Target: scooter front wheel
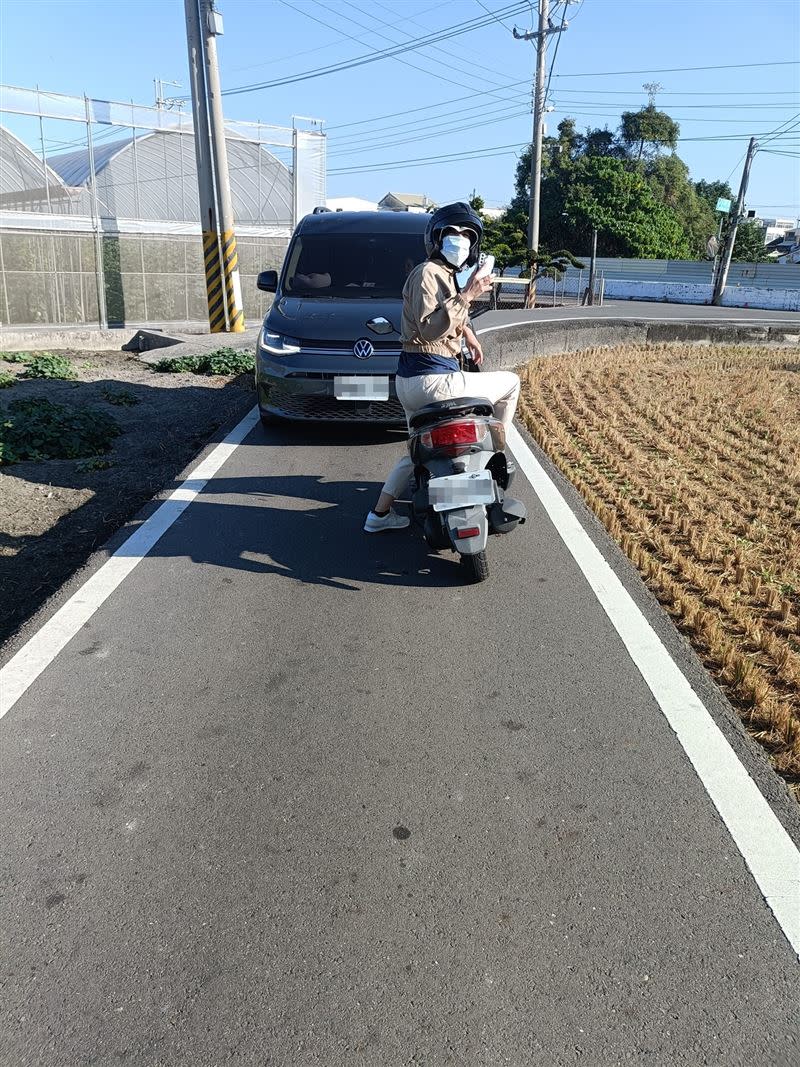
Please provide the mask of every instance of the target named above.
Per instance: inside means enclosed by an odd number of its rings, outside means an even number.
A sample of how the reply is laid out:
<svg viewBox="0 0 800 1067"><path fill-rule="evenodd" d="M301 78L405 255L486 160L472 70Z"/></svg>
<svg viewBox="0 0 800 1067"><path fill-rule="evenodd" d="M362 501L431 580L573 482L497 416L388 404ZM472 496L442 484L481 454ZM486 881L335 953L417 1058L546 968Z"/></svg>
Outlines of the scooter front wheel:
<svg viewBox="0 0 800 1067"><path fill-rule="evenodd" d="M466 570L471 582L478 583L487 579L489 575L489 571L488 560L486 550L483 550L475 554L469 555L462 555L460 560L461 564Z"/></svg>

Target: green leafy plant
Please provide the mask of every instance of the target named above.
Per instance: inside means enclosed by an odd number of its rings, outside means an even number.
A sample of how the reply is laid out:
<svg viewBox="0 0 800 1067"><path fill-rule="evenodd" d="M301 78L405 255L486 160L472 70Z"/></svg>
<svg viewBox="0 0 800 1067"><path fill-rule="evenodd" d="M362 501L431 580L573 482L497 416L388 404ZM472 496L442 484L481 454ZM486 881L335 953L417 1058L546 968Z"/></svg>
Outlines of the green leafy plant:
<svg viewBox="0 0 800 1067"><path fill-rule="evenodd" d="M228 346L217 350L202 358L199 369L196 373L200 373L208 375L234 375L255 370L255 360L253 352L248 350L236 350Z"/></svg>
<svg viewBox="0 0 800 1067"><path fill-rule="evenodd" d="M157 362L153 367L155 371L164 373L191 373L210 376L223 375L235 375L254 370L255 363L254 354L249 351L237 350L231 347L224 347L201 356L168 357Z"/></svg>
<svg viewBox="0 0 800 1067"><path fill-rule="evenodd" d="M162 373L191 373L196 372L198 357L166 357L152 365L154 371Z"/></svg>
<svg viewBox="0 0 800 1067"><path fill-rule="evenodd" d="M68 358L49 353L40 353L29 361L22 377L28 379L55 379L70 380L77 377L74 367Z"/></svg>
<svg viewBox="0 0 800 1067"><path fill-rule="evenodd" d="M0 466L26 460L36 461L60 458L77 458L100 455L108 451L114 438L122 432L113 418L101 411L89 408L79 409L65 407L40 397L14 399L0 418Z"/></svg>
<svg viewBox="0 0 800 1067"><path fill-rule="evenodd" d="M17 378L13 375L9 374L5 372L0 372L0 388L6 388L11 387L15 382Z"/></svg>
<svg viewBox="0 0 800 1067"><path fill-rule="evenodd" d="M11 363L25 364L30 363L36 354L37 353L23 352L8 352L0 354L0 358L5 361Z"/></svg>
<svg viewBox="0 0 800 1067"><path fill-rule="evenodd" d="M76 468L79 472L84 473L108 469L113 466L112 462L106 459L98 457L79 461L76 465Z"/></svg>
<svg viewBox="0 0 800 1067"><path fill-rule="evenodd" d="M102 395L105 401L116 406L123 406L127 407L134 406L140 403L140 398L126 390L118 391L105 390Z"/></svg>

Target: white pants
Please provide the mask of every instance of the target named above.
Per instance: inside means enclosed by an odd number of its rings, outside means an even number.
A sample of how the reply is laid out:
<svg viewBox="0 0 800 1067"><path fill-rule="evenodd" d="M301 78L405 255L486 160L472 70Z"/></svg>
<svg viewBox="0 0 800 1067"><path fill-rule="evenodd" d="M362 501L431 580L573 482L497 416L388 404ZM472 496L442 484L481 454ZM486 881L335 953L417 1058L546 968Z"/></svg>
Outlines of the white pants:
<svg viewBox="0 0 800 1067"><path fill-rule="evenodd" d="M441 400L469 397L488 399L494 406L495 414L509 430L512 424L520 391L520 379L514 372L500 371L467 374L459 371L451 374L431 374L409 378L397 377L395 381L397 395L405 411L408 421L420 409ZM407 452L394 466L383 487L383 492L395 498L401 495L406 487L413 472L413 464Z"/></svg>

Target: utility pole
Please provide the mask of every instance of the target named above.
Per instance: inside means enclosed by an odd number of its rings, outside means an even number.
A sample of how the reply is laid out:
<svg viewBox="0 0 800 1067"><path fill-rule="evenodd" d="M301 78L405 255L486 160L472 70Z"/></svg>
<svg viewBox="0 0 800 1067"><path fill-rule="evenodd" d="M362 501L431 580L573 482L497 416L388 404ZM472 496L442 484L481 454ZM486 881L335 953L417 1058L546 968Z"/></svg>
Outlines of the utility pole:
<svg viewBox="0 0 800 1067"><path fill-rule="evenodd" d="M534 88L534 103L531 156L528 238L528 246L531 257L538 252L540 221L540 199L543 119L545 104L545 74L548 36L559 33L569 25L565 19L560 26L553 25L549 18L549 0L538 0L538 31L519 34L515 26L512 33L516 40L536 40L537 57ZM531 280L526 299L526 306L531 307L535 305L536 282ZM531 264L531 277L535 277L535 268Z"/></svg>
<svg viewBox="0 0 800 1067"><path fill-rule="evenodd" d="M592 249L590 264L590 268L588 284L586 296L586 303L591 306L594 304L594 294L596 267L597 239L598 235L597 228L593 228Z"/></svg>
<svg viewBox="0 0 800 1067"><path fill-rule="evenodd" d="M215 38L222 28L220 14L212 10L210 0L184 0L193 110L194 134L210 332L242 332L244 324L230 193ZM212 85L215 98L212 105Z"/></svg>
<svg viewBox="0 0 800 1067"><path fill-rule="evenodd" d="M229 332L244 332L245 326L230 186L221 89L215 37L223 33L221 15L213 8L213 0L199 0L201 30L204 34L206 82L211 139L211 147L216 178L222 259Z"/></svg>
<svg viewBox="0 0 800 1067"><path fill-rule="evenodd" d="M758 146L755 138L751 136L746 156L734 215L731 220L715 281L712 299L712 305L720 306L723 297L733 252L738 225L743 217L744 204L752 162Z"/></svg>

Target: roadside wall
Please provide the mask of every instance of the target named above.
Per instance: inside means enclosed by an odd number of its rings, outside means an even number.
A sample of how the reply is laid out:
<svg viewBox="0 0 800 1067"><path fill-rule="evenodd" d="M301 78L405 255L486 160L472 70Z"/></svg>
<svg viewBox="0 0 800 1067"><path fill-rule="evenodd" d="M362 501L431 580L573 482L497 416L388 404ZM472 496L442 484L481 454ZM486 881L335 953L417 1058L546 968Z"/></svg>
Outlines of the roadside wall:
<svg viewBox="0 0 800 1067"><path fill-rule="evenodd" d="M712 284L680 282L676 281L646 281L605 276L604 299L661 302L700 305L710 305L713 292ZM723 306L788 311L800 311L800 288L779 289L740 285L727 287L722 302ZM588 281L588 270L580 274L569 274L556 284L556 296L578 296ZM542 278L537 283L537 296L544 299L553 294L553 283L552 279Z"/></svg>
<svg viewBox="0 0 800 1067"><path fill-rule="evenodd" d="M678 342L698 344L775 344L800 346L800 320L796 329L782 324L772 326L737 324L687 323L659 323L606 319L557 322L531 318L531 320L497 329L476 319L475 327L485 354L486 370L513 369L535 358L580 351L595 346L645 345L649 343Z"/></svg>

